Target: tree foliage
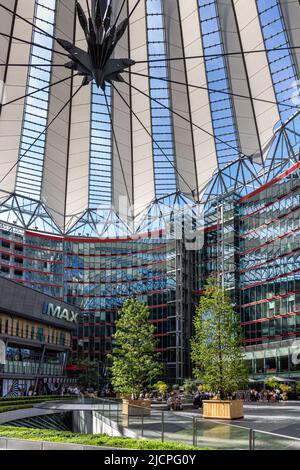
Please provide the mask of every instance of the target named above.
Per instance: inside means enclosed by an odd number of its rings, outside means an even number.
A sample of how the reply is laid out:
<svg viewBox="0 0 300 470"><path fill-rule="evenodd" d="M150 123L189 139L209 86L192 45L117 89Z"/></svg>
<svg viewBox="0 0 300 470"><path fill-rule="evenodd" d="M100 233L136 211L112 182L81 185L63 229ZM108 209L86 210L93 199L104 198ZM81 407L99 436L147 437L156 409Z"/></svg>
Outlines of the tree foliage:
<svg viewBox="0 0 300 470"><path fill-rule="evenodd" d="M272 390L276 390L274 389L279 388L279 384L277 380L274 378L270 378L265 381L265 385L268 389Z"/></svg>
<svg viewBox="0 0 300 470"><path fill-rule="evenodd" d="M154 389L156 389L164 398L168 390L168 386L165 382L161 381L159 381L154 385Z"/></svg>
<svg viewBox="0 0 300 470"><path fill-rule="evenodd" d="M196 385L195 381L194 381L190 379L185 379L183 386L184 388L184 392L187 394L191 394L197 389L197 385Z"/></svg>
<svg viewBox="0 0 300 470"><path fill-rule="evenodd" d="M238 317L233 308L228 292L224 291L218 283L215 277L209 278L194 319L195 334L191 342L191 354L194 367L193 371L196 378L204 381L208 389L216 393L220 394L221 399L225 398L228 393L236 391L245 386L247 382L248 375L241 349L241 331Z"/></svg>
<svg viewBox="0 0 300 470"><path fill-rule="evenodd" d="M161 367L157 360L159 356L155 353L156 343L154 338L155 328L149 321L150 312L147 306L143 303L138 302L135 298L126 301L116 323L116 332L113 337L115 341L115 346L111 355L112 363L111 374L112 372L112 383L116 392L125 395L131 395L134 399L138 398L143 389L151 384L160 375Z"/></svg>
<svg viewBox="0 0 300 470"><path fill-rule="evenodd" d="M83 389L93 388L97 390L99 385L99 376L100 378L99 369L99 363L96 361L91 361L88 359L85 359L78 361L77 366L80 371L78 375L77 382L80 388Z"/></svg>

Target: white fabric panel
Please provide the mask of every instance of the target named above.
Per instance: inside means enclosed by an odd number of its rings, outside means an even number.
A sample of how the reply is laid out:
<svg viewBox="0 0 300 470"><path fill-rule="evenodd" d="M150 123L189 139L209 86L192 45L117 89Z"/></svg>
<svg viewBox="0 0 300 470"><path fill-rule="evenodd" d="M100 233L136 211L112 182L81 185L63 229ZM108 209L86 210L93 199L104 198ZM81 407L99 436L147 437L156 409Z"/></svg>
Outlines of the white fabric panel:
<svg viewBox="0 0 300 470"><path fill-rule="evenodd" d="M13 15L1 8L0 11L0 31L6 35L10 35L13 21ZM0 36L0 63L6 63L9 49L9 37ZM5 0L0 3L9 9L14 10L16 0ZM4 79L5 71L5 67L0 66L0 84ZM0 95L1 100L1 93ZM1 88L0 91L1 92Z"/></svg>
<svg viewBox="0 0 300 470"><path fill-rule="evenodd" d="M67 176L70 106L67 106L50 127L47 133L42 188L42 200L46 205L55 221L60 228L64 228L65 202L65 196ZM73 0L62 0L57 3L55 37L68 40L73 43L75 4ZM72 83L71 79L55 86L51 88L49 103L49 116L48 121L50 122L70 99L72 91L71 89ZM65 78L71 76L71 71L61 67L53 67L51 77L51 84ZM59 54L54 54L53 61L54 64L65 64L67 58ZM57 44L54 45L55 50L62 51L62 48Z"/></svg>
<svg viewBox="0 0 300 470"><path fill-rule="evenodd" d="M300 7L299 0L280 0L281 7L283 16L289 39L291 46L296 47L300 47ZM298 78L300 79L300 50L299 48L292 51L294 56L298 74Z"/></svg>
<svg viewBox="0 0 300 470"><path fill-rule="evenodd" d="M256 2L255 0L249 0L246 2L242 0L233 0L242 43L242 47L244 51L252 51L265 49L265 46L261 29ZM272 101L276 103L276 99L266 53L253 53L244 55L248 74L251 93L252 97ZM269 144L273 137L274 131L274 127L280 118L277 105L255 101L253 102L260 139L264 159L266 157Z"/></svg>
<svg viewBox="0 0 300 470"><path fill-rule="evenodd" d="M239 135L239 139L242 153L247 156L255 155L264 147L260 141L259 131L256 125L254 105L251 100L251 94L247 78L247 72L242 55L230 55L225 58L227 63L228 71L232 93L248 96L249 100L233 96L232 99L235 109L236 122ZM231 0L217 0L221 29L223 38L224 50L227 53L242 52L242 47L238 32L237 25ZM262 161L259 157L260 162Z"/></svg>
<svg viewBox="0 0 300 470"><path fill-rule="evenodd" d="M24 104L24 98L11 105L3 107L0 116L0 147L1 151L0 174L0 180L7 174L16 163L19 157L19 150L23 118ZM28 71L28 67L8 67L4 92L6 102L16 99L23 95L26 88ZM30 45L12 39L9 59L9 63L29 63L30 57ZM19 18L15 18L15 22L13 35L30 42L32 38L32 27ZM26 2L19 1L17 11L18 14L32 22L34 15L35 0L26 0ZM4 180L1 185L0 191L13 192L15 188L16 173L17 167L15 167ZM11 17L1 10L0 19L0 23L1 31L3 25L2 20L7 21L7 25L11 25ZM14 9L14 3L12 0L4 2L9 8ZM8 28L4 27L5 33ZM3 52L7 51L7 46Z"/></svg>
<svg viewBox="0 0 300 470"><path fill-rule="evenodd" d="M70 128L69 158L68 163L67 193L66 196L66 224L70 229L69 222L74 221L73 216L80 217L88 207L89 199L89 172L90 150L90 131L91 109L91 85L86 85L80 90L72 101L72 108ZM76 27L76 45L80 48L86 50L86 42L84 34L77 18ZM82 77L75 77L73 83L73 94L77 91L82 82ZM87 10L86 2L80 2L86 14Z"/></svg>
<svg viewBox="0 0 300 470"><path fill-rule="evenodd" d="M130 206L133 202L133 185L132 162L131 127L131 118L129 109L119 95L112 88L113 98L113 124L115 136L118 145L113 138L113 179L112 183L113 189L113 203L114 207L117 211L121 210L120 203L122 197L122 205L124 198ZM127 58L130 56L129 47L129 34L127 30L121 40L116 47L114 55L117 58ZM130 106L130 89L128 85L124 83L119 83L115 82L114 84L125 100ZM124 0L117 0L113 3L114 13L115 19ZM118 24L127 17L128 7L126 3L119 18ZM129 74L124 74L125 81L130 81Z"/></svg>
<svg viewBox="0 0 300 470"><path fill-rule="evenodd" d="M191 188L195 193L195 197L197 197L198 188L195 153L193 142L193 130L192 125L180 118L179 116L173 115L172 117L174 125L174 143L177 167L179 175L177 177L179 189L184 193L191 197ZM169 49L169 58L184 57L183 39L180 22L178 0L166 0L163 3L165 17L166 39ZM172 106L174 110L191 121L191 111L187 84L186 86L170 83L170 89ZM179 82L186 83L186 64L184 60L176 61L169 61L169 66L170 80Z"/></svg>
<svg viewBox="0 0 300 470"><path fill-rule="evenodd" d="M217 167L217 160L215 144L212 125L209 98L207 90L197 89L189 86L188 90L191 106L191 112L192 122L206 131L204 132L193 125L193 132L197 170L198 188L200 193L211 178ZM203 46L201 37L200 24L197 0L190 0L188 1L180 1L179 3L185 52L185 57L198 56L203 56ZM186 60L187 76L187 83L193 85L204 87L208 87L204 59L194 59Z"/></svg>
<svg viewBox="0 0 300 470"><path fill-rule="evenodd" d="M134 201L137 205L135 213L139 212L140 209L145 207L155 198L154 172L152 140L145 130L133 115L132 117L133 160L134 182ZM147 40L146 17L146 4L145 0L141 1L130 19L130 26L131 50L130 58L136 61L143 61L148 59ZM132 108L151 135L151 115L150 100L139 92L132 88ZM131 84L148 95L150 95L149 82L148 78L132 75ZM132 69L134 72L149 75L149 69L147 64L136 64ZM136 0L128 0L130 13L136 4Z"/></svg>

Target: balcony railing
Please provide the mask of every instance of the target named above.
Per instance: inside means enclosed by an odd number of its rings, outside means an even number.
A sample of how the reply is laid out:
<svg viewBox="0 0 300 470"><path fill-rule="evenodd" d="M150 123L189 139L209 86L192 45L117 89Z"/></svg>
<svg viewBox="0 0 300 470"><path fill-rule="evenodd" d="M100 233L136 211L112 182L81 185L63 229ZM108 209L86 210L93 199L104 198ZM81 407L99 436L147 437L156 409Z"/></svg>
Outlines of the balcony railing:
<svg viewBox="0 0 300 470"><path fill-rule="evenodd" d="M23 375L37 375L37 374L49 376L60 376L64 375L64 369L62 365L54 364L43 364L41 365L37 362L28 362L12 361L8 361L4 366L2 370L5 373Z"/></svg>

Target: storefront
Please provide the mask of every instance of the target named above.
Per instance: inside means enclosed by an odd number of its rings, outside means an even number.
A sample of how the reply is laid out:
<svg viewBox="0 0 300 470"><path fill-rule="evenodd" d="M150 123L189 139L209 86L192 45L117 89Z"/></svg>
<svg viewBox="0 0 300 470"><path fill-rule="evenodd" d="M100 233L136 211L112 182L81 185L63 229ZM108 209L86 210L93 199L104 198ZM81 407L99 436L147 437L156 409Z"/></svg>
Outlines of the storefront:
<svg viewBox="0 0 300 470"><path fill-rule="evenodd" d="M35 290L25 287L16 282L0 277L0 342L2 353L0 357L0 396L9 396L51 393L59 393L62 387L66 386L70 381L66 374L66 367L69 353L72 346L72 333L76 330L79 310L72 306Z"/></svg>

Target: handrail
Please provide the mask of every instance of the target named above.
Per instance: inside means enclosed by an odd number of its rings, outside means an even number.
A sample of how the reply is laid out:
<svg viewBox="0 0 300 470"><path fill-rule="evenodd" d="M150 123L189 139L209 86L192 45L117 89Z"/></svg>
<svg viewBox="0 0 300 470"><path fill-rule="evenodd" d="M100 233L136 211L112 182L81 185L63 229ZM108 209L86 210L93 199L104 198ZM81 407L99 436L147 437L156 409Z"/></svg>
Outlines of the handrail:
<svg viewBox="0 0 300 470"><path fill-rule="evenodd" d="M295 437L291 436L284 435L270 432L258 430L259 429L253 429L254 432L257 433L265 434L274 436L282 438L289 439L293 440L298 441L300 442L300 438Z"/></svg>
<svg viewBox="0 0 300 470"><path fill-rule="evenodd" d="M214 419L207 421L200 417L190 416L186 413L182 412L183 416L190 422L193 431L192 440L193 444L197 446L198 436L198 424L202 424L202 427L210 423L214 424L216 428L219 426L225 426L229 428L235 428L246 431L245 436L248 436L248 442L247 447L251 450L255 450L255 444L256 436L260 434L272 436L273 437L300 443L300 438L257 429ZM101 398L91 398L79 397L72 401L73 405L80 404L84 405L85 400L93 403L87 403L88 404L99 405L99 409L95 409L94 411L104 416L108 413L110 419L116 418L118 425L121 411L122 416L122 401L117 399ZM157 418L157 423L160 423L160 429L154 434L160 435L162 442L165 440L166 427L168 422L166 411L157 409L151 416ZM137 415L133 414L132 418L140 418L141 433L141 437L144 437L146 429L145 419L148 415L150 409L139 405L129 404L130 408L141 410ZM130 429L131 420L129 420L130 413L128 419L128 429ZM64 403L64 400L59 400L58 406ZM57 401L51 404L57 405ZM46 402L45 406L52 402ZM174 436L174 440L176 440L176 433ZM65 401L71 401L70 398ZM135 422L134 424L140 425Z"/></svg>

